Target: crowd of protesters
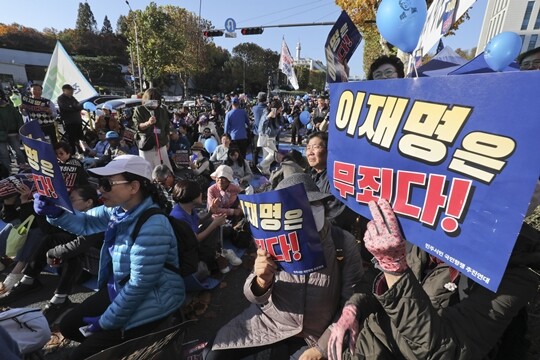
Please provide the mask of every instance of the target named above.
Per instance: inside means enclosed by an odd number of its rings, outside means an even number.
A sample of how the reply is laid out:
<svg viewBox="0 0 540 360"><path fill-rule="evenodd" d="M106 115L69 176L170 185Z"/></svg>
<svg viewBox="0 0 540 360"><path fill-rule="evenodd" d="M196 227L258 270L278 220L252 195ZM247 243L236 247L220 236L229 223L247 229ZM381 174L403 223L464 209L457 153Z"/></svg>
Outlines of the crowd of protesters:
<svg viewBox="0 0 540 360"><path fill-rule="evenodd" d="M524 357L527 302L537 293L540 246L539 232L524 223L498 291L494 293L468 280L454 268L406 243L391 205L384 199L369 204L372 220L361 217L331 195L327 172L329 108L328 93L275 97L261 91L252 101L244 94L227 93L222 101L217 95L196 98L196 107L166 107L158 90L150 87L142 96L142 103L132 114L105 110L97 117L81 118L81 106L67 84L58 100L61 128L57 129L56 112L49 99L41 98L40 85L34 85L19 108L14 107L4 92L0 89L0 157L3 177L29 172L17 131L27 120L38 120L47 141L52 144L70 196L73 214L53 204L49 198L36 194L26 185L2 199L2 219L6 225L0 232L1 265L7 275L0 286L0 306L5 306L41 289L40 272L47 266L63 268L55 293L42 310L51 326L69 309L58 325L64 337L81 343L70 356L79 360L122 342L171 326L180 314L192 278L200 283L212 276L224 275L245 261L223 245L225 240L256 252L253 271L246 280L243 291L251 305L222 328L206 346L205 359L237 359L267 351L272 359L436 359L499 359ZM254 249L253 241L239 241L249 230L237 196L242 193L282 189L299 183L305 187L326 260L326 268L306 275L294 275L281 271L265 249ZM373 62L367 79L378 80L404 77L403 65L397 57L385 56ZM98 276L99 290L80 304L73 304L68 297L83 271ZM13 225L32 218L26 242L14 257L5 256L6 240ZM183 258L171 221L181 221L183 234L197 245L192 259ZM539 50L521 55L522 70L536 70ZM279 151L280 140L286 133L291 135L291 151ZM145 216L150 210L173 217ZM254 186L254 178L264 179L263 186Z"/></svg>

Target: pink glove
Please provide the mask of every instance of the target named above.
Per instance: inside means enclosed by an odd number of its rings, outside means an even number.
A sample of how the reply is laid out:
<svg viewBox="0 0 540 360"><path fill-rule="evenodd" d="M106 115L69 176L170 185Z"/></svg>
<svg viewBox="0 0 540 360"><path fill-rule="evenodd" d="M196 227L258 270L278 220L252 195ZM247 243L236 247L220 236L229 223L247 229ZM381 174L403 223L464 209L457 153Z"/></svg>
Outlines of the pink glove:
<svg viewBox="0 0 540 360"><path fill-rule="evenodd" d="M406 243L400 231L398 221L388 201L384 199L380 199L377 204L372 200L368 205L374 219L367 224L367 230L364 236L364 241L366 249L374 256L382 270L389 273L400 274L404 272L408 267L406 260Z"/></svg>
<svg viewBox="0 0 540 360"><path fill-rule="evenodd" d="M343 339L347 331L349 331L349 347L351 354L354 354L355 346L359 330L359 326L357 318L356 319L357 310L355 305L346 305L343 309L341 317L336 324L332 327L328 345L328 360L340 360L342 355Z"/></svg>

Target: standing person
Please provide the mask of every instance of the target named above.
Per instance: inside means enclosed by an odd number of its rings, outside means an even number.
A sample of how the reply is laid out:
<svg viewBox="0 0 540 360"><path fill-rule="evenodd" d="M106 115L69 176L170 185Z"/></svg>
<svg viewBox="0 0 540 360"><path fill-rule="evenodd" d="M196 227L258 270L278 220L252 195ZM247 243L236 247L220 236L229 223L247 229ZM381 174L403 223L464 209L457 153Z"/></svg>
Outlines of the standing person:
<svg viewBox="0 0 540 360"><path fill-rule="evenodd" d="M37 120L44 134L49 137L50 142L54 145L57 141L56 126L55 120L57 116L56 108L51 100L42 97L42 86L35 83L31 85L30 91L30 95L22 95L22 108L30 120Z"/></svg>
<svg viewBox="0 0 540 360"><path fill-rule="evenodd" d="M249 127L249 118L245 110L240 108L240 102L237 96L231 99L232 109L225 115L224 129L224 133L230 134L232 140L232 144L237 146L240 150L241 154L245 159L247 150L249 144L247 130Z"/></svg>
<svg viewBox="0 0 540 360"><path fill-rule="evenodd" d="M148 88L142 96L142 105L137 107L134 112L133 117L134 126L138 131L138 135L141 140L145 139L149 141L148 147L143 148L139 147L139 155L145 159L151 164L152 168L162 164L172 168L167 152L167 146L169 142L169 115L167 109L162 105L160 92L155 88Z"/></svg>
<svg viewBox="0 0 540 360"><path fill-rule="evenodd" d="M68 84L62 85L62 94L57 99L57 101L60 113L60 117L63 123L64 130L67 135L69 143L73 151L75 152L79 145L79 140L84 140L83 126L82 128L83 121L79 112L84 108L73 95L74 90L72 86ZM84 148L79 151L82 153Z"/></svg>
<svg viewBox="0 0 540 360"><path fill-rule="evenodd" d="M99 185L104 205L83 212L68 213L50 203L46 197L34 195L34 208L37 214L46 215L49 222L74 234L83 235L105 232L103 246L101 250L98 280L99 291L88 298L66 315L60 323L60 330L64 337L82 343L71 353L71 359L84 359L104 349L170 326L169 316L181 306L185 297L184 283L180 275L168 268L172 267L179 269L178 244L169 220L164 216L151 216L142 226L136 238L132 240L131 235L141 214L148 209L160 207L159 196L151 178L152 168L147 161L137 155L123 155L116 158L104 167L90 170L99 177ZM86 325L89 336L84 337L78 329Z"/></svg>
<svg viewBox="0 0 540 360"><path fill-rule="evenodd" d="M303 105L301 100L296 100L290 114L293 118L293 122L291 128L291 145L302 145L302 136L300 133L300 131L304 126L300 120L300 114L302 111L302 107Z"/></svg>
<svg viewBox="0 0 540 360"><path fill-rule="evenodd" d="M318 130L319 128L319 124L323 122L323 120L325 120L329 114L329 109L325 101L326 100L325 96L321 95L319 95L317 99L317 107L314 108L312 114L312 121L314 125L314 128Z"/></svg>
<svg viewBox="0 0 540 360"><path fill-rule="evenodd" d="M4 91L0 88L0 161L9 175L10 171L11 163L8 145L12 148L16 155L18 166L26 163L25 155L23 153L20 148L21 146L18 130L23 124L23 120L19 111L13 106L11 101L7 97Z"/></svg>
<svg viewBox="0 0 540 360"><path fill-rule="evenodd" d="M263 175L270 175L270 168L275 159L275 155L277 151L276 142L276 138L279 134L280 130L280 122L282 111L282 105L280 100L272 100L270 111L265 110L261 119L259 127L259 144L263 149L263 159L257 167Z"/></svg>
<svg viewBox="0 0 540 360"><path fill-rule="evenodd" d="M261 120L263 113L267 108L267 103L266 105L267 98L266 93L260 91L257 97L258 103L252 109L254 120L252 126L253 139L252 140L252 165L255 166L258 164L258 158L262 148L257 145L258 140L260 120Z"/></svg>

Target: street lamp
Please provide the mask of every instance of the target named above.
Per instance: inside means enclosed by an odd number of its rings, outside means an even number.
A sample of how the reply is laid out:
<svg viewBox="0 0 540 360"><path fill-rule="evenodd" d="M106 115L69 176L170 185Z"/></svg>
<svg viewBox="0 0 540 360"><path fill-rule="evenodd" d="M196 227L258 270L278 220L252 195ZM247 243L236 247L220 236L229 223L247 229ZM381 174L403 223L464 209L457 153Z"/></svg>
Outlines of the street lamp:
<svg viewBox="0 0 540 360"><path fill-rule="evenodd" d="M138 33L137 24L134 18L133 20L135 33L136 49L137 61L138 65L139 85L139 91L143 91L142 75L141 71L140 58L139 50ZM131 11L133 11L128 0L125 1Z"/></svg>

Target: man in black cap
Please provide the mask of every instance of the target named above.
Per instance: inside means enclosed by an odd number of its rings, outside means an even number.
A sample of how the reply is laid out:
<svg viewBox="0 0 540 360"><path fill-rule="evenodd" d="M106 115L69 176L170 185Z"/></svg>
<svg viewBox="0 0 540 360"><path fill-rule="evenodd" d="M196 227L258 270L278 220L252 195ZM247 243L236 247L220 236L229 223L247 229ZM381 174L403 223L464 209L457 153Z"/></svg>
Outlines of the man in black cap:
<svg viewBox="0 0 540 360"><path fill-rule="evenodd" d="M61 120L62 120L64 129L68 137L69 143L74 151L79 145L79 140L84 139L84 136L82 126L82 119L80 115L80 111L83 110L83 106L79 104L78 100L73 95L73 87L68 84L62 85L62 94L56 99L59 107Z"/></svg>

